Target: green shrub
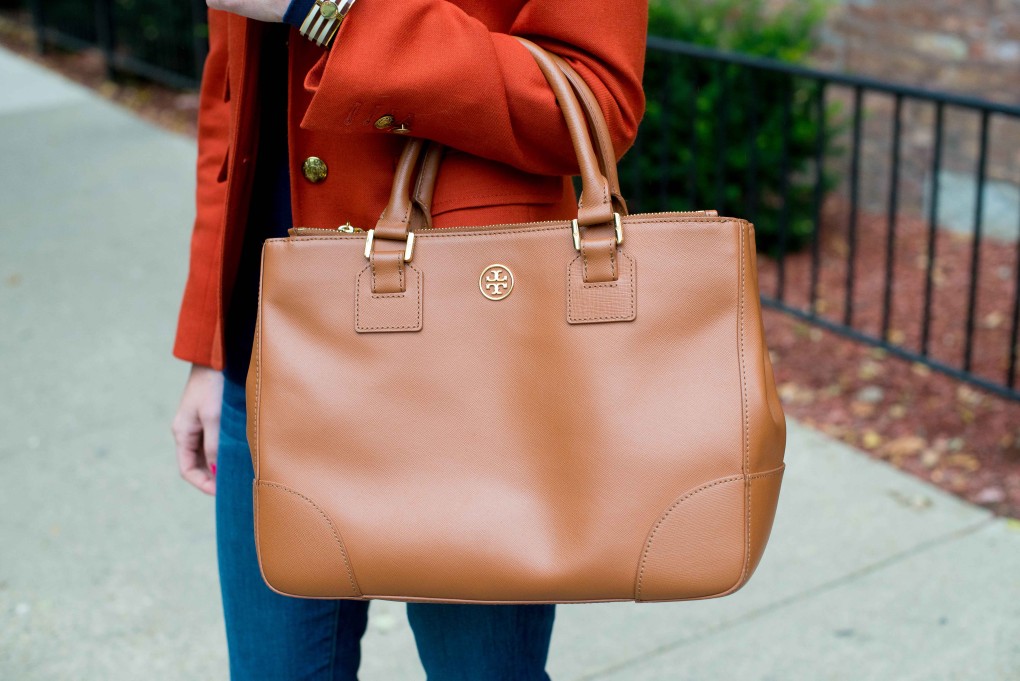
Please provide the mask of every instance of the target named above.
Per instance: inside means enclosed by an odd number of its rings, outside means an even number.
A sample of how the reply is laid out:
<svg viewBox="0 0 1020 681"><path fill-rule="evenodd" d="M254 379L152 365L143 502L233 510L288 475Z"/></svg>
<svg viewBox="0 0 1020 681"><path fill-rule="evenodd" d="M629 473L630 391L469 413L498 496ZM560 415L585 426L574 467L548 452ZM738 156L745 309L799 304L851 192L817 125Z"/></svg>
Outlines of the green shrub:
<svg viewBox="0 0 1020 681"><path fill-rule="evenodd" d="M787 226L785 247L794 250L810 240L814 227L816 142L819 122L816 110L817 83L771 71L669 53L649 47L645 71L646 111L635 150L620 162L628 199L633 199L635 211L709 209L755 221L758 248L774 251L784 222ZM651 0L649 34L710 47L803 63L817 45L817 30L826 10L823 0L793 1L780 10L768 10L764 0ZM833 153L839 112L830 106L826 118L827 153ZM822 177L825 191L837 182L831 174ZM789 130L789 145L784 150L784 128Z"/></svg>

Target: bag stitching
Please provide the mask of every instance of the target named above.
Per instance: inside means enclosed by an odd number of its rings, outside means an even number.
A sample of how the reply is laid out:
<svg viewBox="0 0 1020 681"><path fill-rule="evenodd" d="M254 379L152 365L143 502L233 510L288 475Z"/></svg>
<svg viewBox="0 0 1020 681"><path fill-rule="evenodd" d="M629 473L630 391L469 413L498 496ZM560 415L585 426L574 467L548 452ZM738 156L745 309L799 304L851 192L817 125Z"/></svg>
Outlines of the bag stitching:
<svg viewBox="0 0 1020 681"><path fill-rule="evenodd" d="M360 320L361 279L367 267L359 272L357 280L357 289L355 297L355 313L356 329L365 331L384 330L392 330L396 331L405 330L416 330L421 327L422 309L422 295L421 276L416 276L417 288L417 314L416 321L413 325L393 326L362 326ZM404 293L396 294L372 294L373 299L381 296L392 297L402 297L406 295L406 290ZM413 266L408 264L406 267L417 272Z"/></svg>
<svg viewBox="0 0 1020 681"><path fill-rule="evenodd" d="M262 287L260 282L257 307L258 331L256 339L257 343L257 350L255 370L256 372L254 430L253 434L255 453L255 472L256 480L258 479L259 465L259 431L260 401L260 392L261 382L260 373L262 358L261 354L262 346L263 306ZM264 252L260 264L260 281L265 268L266 252Z"/></svg>
<svg viewBox="0 0 1020 681"><path fill-rule="evenodd" d="M743 478L747 480L758 479L781 474L785 469L785 462L780 466L772 470L745 475L734 475L712 481L685 493L672 504L660 517L653 528L647 542L643 553L637 582L636 597L640 599L644 571L646 566L647 558L650 552L655 535L661 525L677 507L682 502L692 497L696 494L717 485L736 481Z"/></svg>
<svg viewBox="0 0 1020 681"><path fill-rule="evenodd" d="M553 227L530 227L525 223L504 229L489 229L481 227L474 231L461 231L458 226L457 232L445 234L436 232L423 233L419 230L416 234L416 238L421 239L469 237L488 235L500 235L526 233L530 234L551 231L566 231L572 229L569 221ZM721 224L733 223L739 225L746 225L747 221L739 218L713 217L686 217L680 218L665 216L661 218L649 219L625 219L624 224L629 225L670 223ZM307 241L364 240L364 237L337 234L329 236L302 236L296 239L292 237L280 237L269 239L265 243L277 242L284 243L298 243ZM453 228L438 228L442 229L455 229ZM505 225L492 225L496 227Z"/></svg>
<svg viewBox="0 0 1020 681"><path fill-rule="evenodd" d="M575 257L568 267L568 321L575 322L609 321L620 320L630 320L635 316L636 302L636 288L634 259L621 251L621 255L627 258L631 263L629 292L630 296L630 307L628 312L613 316L590 317L578 316L573 315L573 264L580 256ZM619 280L611 283L589 284L583 284L581 288L610 287L618 287Z"/></svg>
<svg viewBox="0 0 1020 681"><path fill-rule="evenodd" d="M284 485L277 483L265 481L259 481L258 484L279 489L299 497L307 502L316 509L321 516L325 519L341 552L343 558L349 581L353 590L359 596L363 595L355 580L352 569L344 544L340 535L333 522L321 508L321 507L308 497Z"/></svg>
<svg viewBox="0 0 1020 681"><path fill-rule="evenodd" d="M745 352L745 327L744 320L746 301L745 289L746 285L745 273L746 247L744 238L746 229L740 228L739 234L740 274L739 309L738 319L740 340L739 349L739 359L742 377L741 386L742 399L741 404L744 429L744 452L743 471L746 476L750 469L749 460L750 443L749 438L749 422ZM745 504L746 508L745 531L745 557L740 577L740 582L744 580L747 574L750 556L751 510L752 501L750 480L747 480L745 486Z"/></svg>
<svg viewBox="0 0 1020 681"><path fill-rule="evenodd" d="M372 271L372 290L375 290L377 283L377 277L375 263L375 253L374 250L369 259ZM403 271L403 263L398 261L398 286L403 292L405 289ZM374 297L376 294L372 293ZM402 293L398 295L403 295Z"/></svg>
<svg viewBox="0 0 1020 681"><path fill-rule="evenodd" d="M582 243L581 255L583 256L583 278L585 282L587 282L588 276L588 261L587 250ZM616 246L614 246L610 253L611 275L614 280L618 279L615 254L616 250Z"/></svg>
<svg viewBox="0 0 1020 681"><path fill-rule="evenodd" d="M724 478L721 478L698 487L684 494L670 505L653 527L646 543L641 562L637 582L636 597L639 601L643 582L643 576L650 551L655 537L660 527L674 510L684 501L698 493L705 490L718 485L740 480L746 476L741 475L735 475Z"/></svg>
<svg viewBox="0 0 1020 681"><path fill-rule="evenodd" d="M754 479L761 478L773 475L777 475L783 472L786 466L785 462L777 468L762 472L759 472L747 475L747 479Z"/></svg>

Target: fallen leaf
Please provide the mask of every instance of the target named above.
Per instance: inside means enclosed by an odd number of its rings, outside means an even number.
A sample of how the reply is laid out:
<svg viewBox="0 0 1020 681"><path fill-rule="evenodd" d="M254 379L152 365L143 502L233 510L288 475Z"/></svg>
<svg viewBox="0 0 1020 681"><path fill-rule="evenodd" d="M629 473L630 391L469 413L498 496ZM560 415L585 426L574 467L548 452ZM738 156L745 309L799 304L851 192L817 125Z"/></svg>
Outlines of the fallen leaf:
<svg viewBox="0 0 1020 681"><path fill-rule="evenodd" d="M921 462L923 466L930 469L934 468L940 461L942 456L940 452L930 448L923 451L921 455Z"/></svg>
<svg viewBox="0 0 1020 681"><path fill-rule="evenodd" d="M829 436L837 439L841 439L845 431L845 427L838 424L824 423L821 427L822 432Z"/></svg>
<svg viewBox="0 0 1020 681"><path fill-rule="evenodd" d="M895 404L888 409L887 413L890 418L896 419L900 419L904 418L907 414L907 409L905 405L899 404Z"/></svg>
<svg viewBox="0 0 1020 681"><path fill-rule="evenodd" d="M989 313L982 319L982 327L989 329L996 329L1000 327L1005 320L1005 315L999 311L996 310Z"/></svg>
<svg viewBox="0 0 1020 681"><path fill-rule="evenodd" d="M923 377L927 377L931 375L932 370L927 365L917 362L916 362L911 365L911 370L915 375Z"/></svg>
<svg viewBox="0 0 1020 681"><path fill-rule="evenodd" d="M910 435L912 436L904 436L893 439L886 444L884 450L891 456L895 456L899 457L916 455L924 449L927 443L924 439L918 436Z"/></svg>
<svg viewBox="0 0 1020 681"><path fill-rule="evenodd" d="M814 391L808 388L804 387L792 382L787 382L782 384L778 387L778 391L780 398L784 403L798 405L806 405L815 402L815 395Z"/></svg>
<svg viewBox="0 0 1020 681"><path fill-rule="evenodd" d="M837 383L833 383L823 388L818 392L824 397L838 397L844 393L844 389L842 385Z"/></svg>
<svg viewBox="0 0 1020 681"><path fill-rule="evenodd" d="M957 492L963 492L968 486L968 481L966 477L961 475L958 472L950 478L949 485L950 489Z"/></svg>
<svg viewBox="0 0 1020 681"><path fill-rule="evenodd" d="M945 461L947 465L956 466L969 472L973 472L980 469L981 465L979 460L971 454L961 453L955 453L946 457Z"/></svg>
<svg viewBox="0 0 1020 681"><path fill-rule="evenodd" d="M876 449L882 444L883 440L880 434L873 430L868 429L864 432L861 439L862 445L867 449Z"/></svg>
<svg viewBox="0 0 1020 681"><path fill-rule="evenodd" d="M833 253L838 257L843 258L848 255L849 251L848 241L841 237L831 239L830 243L830 247Z"/></svg>
<svg viewBox="0 0 1020 681"><path fill-rule="evenodd" d="M859 365L857 374L860 379L865 380L870 380L882 374L885 368L879 363L870 359L866 359Z"/></svg>
<svg viewBox="0 0 1020 681"><path fill-rule="evenodd" d="M960 385L957 387L956 394L957 400L969 406L978 406L983 400L983 395L969 386L964 385Z"/></svg>
<svg viewBox="0 0 1020 681"><path fill-rule="evenodd" d="M861 388L855 395L855 399L860 402L874 404L882 401L884 397L884 391L881 387L873 385L869 385Z"/></svg>
<svg viewBox="0 0 1020 681"><path fill-rule="evenodd" d="M850 405L850 410L853 415L859 418L866 418L872 416L876 410L876 406L870 403L859 401L853 401Z"/></svg>

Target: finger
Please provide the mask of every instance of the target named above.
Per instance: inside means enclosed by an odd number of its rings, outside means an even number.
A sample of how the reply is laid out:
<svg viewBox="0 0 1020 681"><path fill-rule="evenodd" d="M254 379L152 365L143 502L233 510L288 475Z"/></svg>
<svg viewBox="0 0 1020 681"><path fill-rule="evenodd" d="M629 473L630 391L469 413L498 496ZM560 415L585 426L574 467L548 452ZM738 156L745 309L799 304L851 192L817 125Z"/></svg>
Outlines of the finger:
<svg viewBox="0 0 1020 681"><path fill-rule="evenodd" d="M177 434L177 451L178 466L181 477L186 481L207 494L215 494L215 485L213 476L206 466L203 453L203 438L201 430L182 433Z"/></svg>
<svg viewBox="0 0 1020 681"><path fill-rule="evenodd" d="M215 481L213 476L208 469L203 466L185 465L179 470L183 479L204 493L211 495L215 495Z"/></svg>

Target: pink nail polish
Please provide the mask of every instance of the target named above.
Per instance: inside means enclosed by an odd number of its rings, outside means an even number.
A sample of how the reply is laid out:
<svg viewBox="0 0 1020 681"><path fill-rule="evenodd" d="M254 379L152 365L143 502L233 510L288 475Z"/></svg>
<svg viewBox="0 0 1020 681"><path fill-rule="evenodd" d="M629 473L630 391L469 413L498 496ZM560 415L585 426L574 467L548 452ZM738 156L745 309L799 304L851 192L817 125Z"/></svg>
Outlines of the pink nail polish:
<svg viewBox="0 0 1020 681"><path fill-rule="evenodd" d="M215 476L216 475L217 467L215 463L211 463L213 464L210 464L210 469L213 476Z"/></svg>

